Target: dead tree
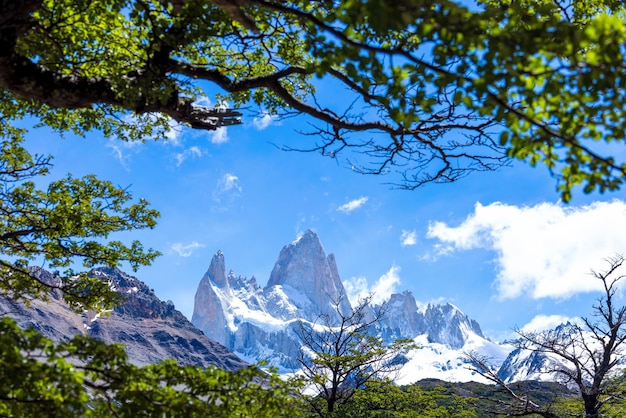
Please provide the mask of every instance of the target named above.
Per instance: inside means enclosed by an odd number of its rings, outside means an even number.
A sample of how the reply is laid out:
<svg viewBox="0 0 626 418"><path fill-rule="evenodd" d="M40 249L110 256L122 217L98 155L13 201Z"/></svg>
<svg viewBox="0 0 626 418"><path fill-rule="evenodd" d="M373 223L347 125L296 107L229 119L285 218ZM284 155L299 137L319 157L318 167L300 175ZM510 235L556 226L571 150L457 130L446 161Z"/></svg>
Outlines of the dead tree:
<svg viewBox="0 0 626 418"><path fill-rule="evenodd" d="M541 353L556 360L545 372L552 374L562 383L576 388L584 405L585 418L597 418L608 405L621 397L615 391L621 390L615 379L622 380L623 376L616 367L624 352L626 337L626 306L617 306L615 302L618 285L625 276L618 273L625 260L623 256L619 255L606 260L609 267L603 271L591 271L592 276L601 282L603 294L593 306L593 317L582 317L580 322L552 330L540 332L531 332L518 329L516 331L520 338L517 343L518 348ZM529 400L527 396L520 394L491 370L484 359L474 353L469 353L468 357L473 361L476 371L488 379L502 387L510 396L511 401L506 406L513 412L512 416L522 416L537 414L547 418L558 417L547 407L536 404Z"/></svg>

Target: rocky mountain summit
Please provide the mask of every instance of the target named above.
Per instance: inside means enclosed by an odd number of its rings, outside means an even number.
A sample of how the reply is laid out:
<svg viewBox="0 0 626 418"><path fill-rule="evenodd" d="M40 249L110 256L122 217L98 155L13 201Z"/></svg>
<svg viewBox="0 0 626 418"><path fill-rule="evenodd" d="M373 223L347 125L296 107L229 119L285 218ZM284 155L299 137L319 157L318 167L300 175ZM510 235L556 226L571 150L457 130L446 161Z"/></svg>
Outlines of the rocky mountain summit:
<svg viewBox="0 0 626 418"><path fill-rule="evenodd" d="M341 282L333 253L326 256L318 236L312 231L308 230L291 244L284 247L281 251L263 293L267 298L269 312L272 316L287 320L297 317L313 321L318 320L321 314L337 316L338 312L334 307L335 301L340 303L339 309L342 315L348 315L352 308L348 299L344 297L345 290Z"/></svg>
<svg viewBox="0 0 626 418"><path fill-rule="evenodd" d="M196 293L192 323L208 335L251 363L265 359L285 373L296 370L300 346L298 334L301 321L318 323L323 316L327 322L328 315L338 315L335 303L339 301L339 311L346 316L352 309L339 276L334 254L326 254L318 236L311 229L281 250L266 286L260 287L255 278L248 279L237 275L231 270L227 273L224 255L220 250L213 257L208 270L200 282ZM430 305L420 309L413 294L409 291L391 295L386 313L375 331L387 341L403 338L416 339L422 348L408 355L404 381L415 381L425 377L441 378L455 380L470 380L480 378L469 371L462 352L469 349L483 352L501 363L513 348L509 346L502 347L488 340L477 323L452 304Z"/></svg>
<svg viewBox="0 0 626 418"><path fill-rule="evenodd" d="M58 293L52 292L48 303L34 299L29 307L0 297L0 312L9 314L23 328L32 327L47 337L57 342L77 334L86 334L108 343L116 342L124 344L131 362L138 365L154 363L167 359L175 359L181 365L217 366L227 370L236 370L247 364L222 345L210 339L188 321L183 314L176 310L172 303L161 301L145 283L117 269L107 268L98 268L91 271L93 275L108 281L126 300L106 315L98 315L92 312L85 312L78 314L69 309ZM56 279L46 270L36 268L36 273L46 281L52 282Z"/></svg>

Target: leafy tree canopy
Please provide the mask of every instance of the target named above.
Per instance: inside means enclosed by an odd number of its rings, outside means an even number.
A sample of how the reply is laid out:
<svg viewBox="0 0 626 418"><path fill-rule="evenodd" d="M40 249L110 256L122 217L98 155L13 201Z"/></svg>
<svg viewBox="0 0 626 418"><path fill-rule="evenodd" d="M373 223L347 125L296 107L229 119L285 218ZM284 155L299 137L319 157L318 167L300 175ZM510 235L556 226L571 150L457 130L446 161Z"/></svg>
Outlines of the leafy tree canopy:
<svg viewBox="0 0 626 418"><path fill-rule="evenodd" d="M428 182L453 181L474 170L495 170L513 158L544 165L559 179L558 187L564 200L571 199L571 188L582 183L585 192L615 190L625 181L626 165L614 146L626 138L624 57L626 36L623 2L615 0L479 0L470 7L455 1L391 0L330 1L222 0L6 0L0 2L0 122L5 133L12 128L8 121L31 115L58 131L70 130L82 134L92 129L133 140L164 136L171 118L195 128L208 129L239 123L238 111L200 106L198 99L217 91L234 108L256 104L261 111L284 115L303 112L316 120L315 142L293 148L319 151L331 157L355 157L350 149L364 153L352 166L363 173L397 172L396 184L410 189ZM315 94L316 76L345 88L345 101L325 102Z"/></svg>
<svg viewBox="0 0 626 418"><path fill-rule="evenodd" d="M4 139L0 146L0 255L0 293L14 301L34 297L45 298L52 289L61 291L65 301L78 311L85 309L110 309L117 299L117 292L106 282L73 269L79 267L88 269L97 265L118 266L127 261L133 269L150 263L159 253L151 249L145 250L139 241L132 241L129 245L117 240L107 240L110 234L128 230L154 227L159 214L143 199L133 202L131 192L90 175L78 179L70 175L52 182L44 189L39 188L51 166L51 158L39 155L32 155L23 147L19 138ZM30 264L42 264L56 271L58 277L52 281L43 279L31 268Z"/></svg>
<svg viewBox="0 0 626 418"><path fill-rule="evenodd" d="M206 95L237 108L253 105L261 111L284 116L303 113L314 119L314 142L293 148L320 152L331 157L354 157L352 150L363 153L353 167L364 173L398 172L400 187L413 188L429 182L453 181L475 170L495 170L513 158L546 165L558 179L563 200L570 200L572 187L582 184L586 192L618 189L626 179L626 166L615 147L625 139L624 61L626 28L621 0L481 0L469 7L449 0L342 0L0 0L0 229L0 293L14 300L42 296L51 290L62 290L65 301L76 309L104 309L117 301L109 285L72 269L128 262L134 267L151 262L157 253L134 242L128 244L108 239L119 231L153 227L158 214L141 199L134 201L128 191L91 176L62 178L42 188L37 180L49 170L50 158L30 155L22 146L24 120L36 122L58 133L71 132L82 135L94 130L131 141L165 137L173 120L197 129L211 129L240 123L239 112L219 106L201 106ZM167 362L143 368L132 366L118 346L108 346L81 336L56 345L35 332L19 330L9 318L0 318L0 414L10 416L44 416L92 415L135 416L139 414L197 416L225 411L233 416L278 416L278 404L287 405L289 389L254 369L235 373L179 367ZM345 100L327 102L316 92L317 78L345 89ZM58 281L44 281L26 266L38 259L59 270ZM272 390L264 391L256 382L261 380Z"/></svg>

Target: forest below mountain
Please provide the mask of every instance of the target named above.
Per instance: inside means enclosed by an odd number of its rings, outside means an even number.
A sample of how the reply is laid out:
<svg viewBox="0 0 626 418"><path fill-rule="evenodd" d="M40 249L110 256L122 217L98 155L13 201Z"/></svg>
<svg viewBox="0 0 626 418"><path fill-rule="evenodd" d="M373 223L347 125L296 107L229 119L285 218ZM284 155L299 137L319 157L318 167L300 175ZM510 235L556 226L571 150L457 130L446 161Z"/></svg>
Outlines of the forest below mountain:
<svg viewBox="0 0 626 418"><path fill-rule="evenodd" d="M340 409L335 416L358 417L352 411L357 409L365 417L446 417L459 418L463 417L492 418L507 416L519 416L524 410L517 405L513 405L509 395L504 388L488 384L473 382L450 382L434 379L424 379L414 384L396 388L383 388L367 389L353 396L355 400ZM526 381L513 384L515 389L526 396L528 400L539 405L550 406L549 411L556 416L568 416L576 405L577 394L560 384L549 382ZM526 414L529 416L541 417L541 415ZM605 415L617 417L622 415Z"/></svg>

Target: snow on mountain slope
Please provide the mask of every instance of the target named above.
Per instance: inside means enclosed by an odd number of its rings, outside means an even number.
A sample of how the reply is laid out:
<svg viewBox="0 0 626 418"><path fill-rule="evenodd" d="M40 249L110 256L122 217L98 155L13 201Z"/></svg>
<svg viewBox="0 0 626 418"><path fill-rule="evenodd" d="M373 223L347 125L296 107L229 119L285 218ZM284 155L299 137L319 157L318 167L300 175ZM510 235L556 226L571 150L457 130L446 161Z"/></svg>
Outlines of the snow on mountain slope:
<svg viewBox="0 0 626 418"><path fill-rule="evenodd" d="M411 351L407 356L408 361L401 370L395 382L399 384L409 384L427 378L434 378L454 382L465 382L474 381L484 383L491 383L486 379L471 369L471 365L464 353L473 352L490 359L490 364L496 368L506 359L509 353L513 350L513 346L497 344L476 335L470 336L461 349L455 349L446 344L429 342L427 333L414 338L420 348Z"/></svg>
<svg viewBox="0 0 626 418"><path fill-rule="evenodd" d="M553 373L549 373L548 370L553 370L562 365L562 361L555 355L548 355L544 353L516 348L509 355L502 364L498 371L498 377L507 382L512 382L522 380L551 381L559 381L560 379Z"/></svg>
<svg viewBox="0 0 626 418"><path fill-rule="evenodd" d="M548 347L552 346L560 354L574 358L580 367L576 367L572 362L564 360L563 356L557 354L549 349L542 352L525 349L516 349L511 352L498 371L498 377L507 382L522 380L529 380L557 382L573 388L577 388L575 384L558 370L573 374L577 369L581 372L582 381L592 382L593 374L598 366L598 360L602 355L604 348L596 335L587 329L571 322L567 322L533 337L539 340L548 341ZM611 361L617 361L611 373L622 373L626 365L623 348L612 352ZM559 342L553 345L551 342ZM521 346L518 341L516 345Z"/></svg>
<svg viewBox="0 0 626 418"><path fill-rule="evenodd" d="M339 303L339 310L344 315L350 314L351 307L338 274L334 255L326 255L318 237L313 231L308 231L282 249L266 286L260 289L254 278L250 280L232 273L227 274L223 252L216 253L197 290L192 323L208 335L248 361L266 360L285 373L296 371L301 347L298 335L301 321L317 323L322 316L339 317L334 304ZM411 291L392 295L387 305L388 310L375 330L386 342L401 338L416 339L421 348L407 354L408 362L401 372L398 382L407 383L429 377L460 381L480 380L477 375L469 371L463 352L474 350L501 363L512 350L511 346L500 346L486 339L477 323L452 304L432 305L419 309Z"/></svg>

